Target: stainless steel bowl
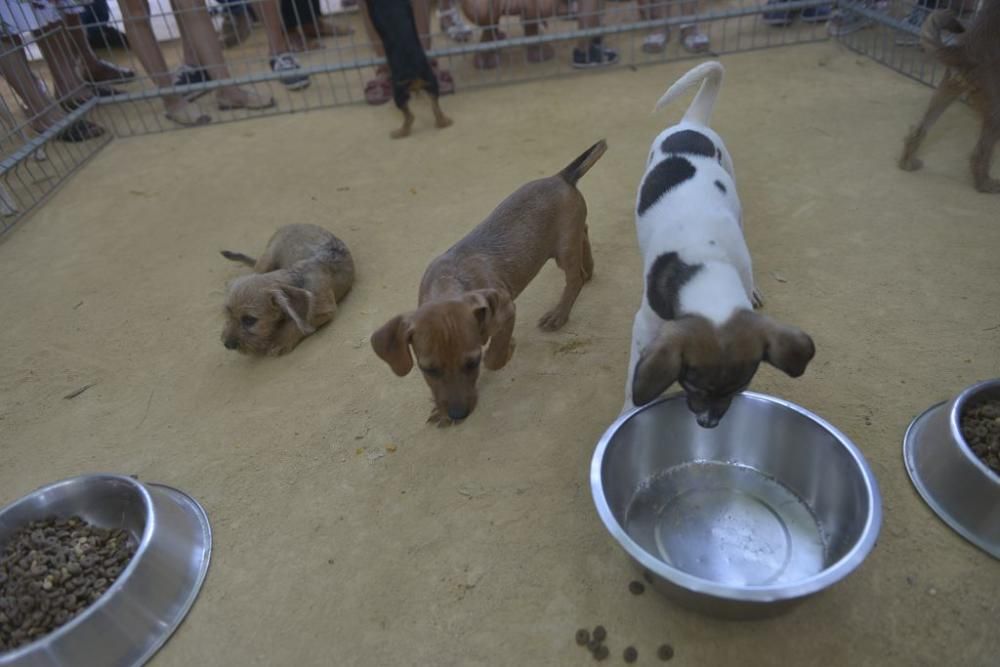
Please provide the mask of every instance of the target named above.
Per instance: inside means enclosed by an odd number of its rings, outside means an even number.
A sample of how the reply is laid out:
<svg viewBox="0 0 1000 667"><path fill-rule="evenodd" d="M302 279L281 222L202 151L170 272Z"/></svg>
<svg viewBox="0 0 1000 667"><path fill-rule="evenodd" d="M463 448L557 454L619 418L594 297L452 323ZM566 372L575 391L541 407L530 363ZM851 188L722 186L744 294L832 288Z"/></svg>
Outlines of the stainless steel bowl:
<svg viewBox="0 0 1000 667"><path fill-rule="evenodd" d="M968 387L951 400L933 406L913 420L904 437L904 461L911 480L922 498L945 523L970 542L1000 560L1000 479L968 447L961 433L960 418L966 406L973 400L985 398L1000 398L1000 379L993 379Z"/></svg>
<svg viewBox="0 0 1000 667"><path fill-rule="evenodd" d="M874 546L881 524L881 500L876 480L859 450L841 433L820 417L782 399L747 392L737 396L719 426L713 429L699 428L682 395L667 397L623 415L602 435L591 464L591 487L597 510L607 529L643 571L648 582L679 603L710 615L732 618L753 618L773 615L841 580L862 563Z"/></svg>
<svg viewBox="0 0 1000 667"><path fill-rule="evenodd" d="M138 545L135 555L116 581L97 601L57 630L15 650L0 653L0 666L13 665L20 667L86 665L114 666L140 665L147 661L175 630L195 600L208 569L211 547L211 531L204 511L196 501L178 490L158 484L142 484L128 477L113 475L88 475L65 480L37 490L0 510L0 546L30 521L51 517L66 518L75 515L98 527L126 529Z"/></svg>

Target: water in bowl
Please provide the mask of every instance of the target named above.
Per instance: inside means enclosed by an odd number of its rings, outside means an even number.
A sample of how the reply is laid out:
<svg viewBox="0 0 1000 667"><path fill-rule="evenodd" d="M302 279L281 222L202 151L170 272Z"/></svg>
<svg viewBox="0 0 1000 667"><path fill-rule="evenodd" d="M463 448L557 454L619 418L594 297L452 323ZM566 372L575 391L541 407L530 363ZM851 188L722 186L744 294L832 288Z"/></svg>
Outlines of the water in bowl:
<svg viewBox="0 0 1000 667"><path fill-rule="evenodd" d="M821 527L805 503L793 492L772 478L750 467L722 462L700 461L679 465L657 474L638 487L626 511L625 529L645 550L677 569L707 580L732 586L757 586L795 583L819 572L826 566L826 548Z"/></svg>

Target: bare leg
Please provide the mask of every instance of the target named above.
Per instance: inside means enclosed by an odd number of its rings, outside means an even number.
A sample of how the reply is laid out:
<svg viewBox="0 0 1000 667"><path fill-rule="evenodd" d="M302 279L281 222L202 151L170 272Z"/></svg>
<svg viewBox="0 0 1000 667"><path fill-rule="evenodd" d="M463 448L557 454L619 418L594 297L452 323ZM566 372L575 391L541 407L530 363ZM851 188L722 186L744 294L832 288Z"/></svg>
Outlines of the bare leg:
<svg viewBox="0 0 1000 667"><path fill-rule="evenodd" d="M263 22L269 45L269 55L274 56L290 52L290 45L282 22L278 0L262 0L256 7L260 13L261 21Z"/></svg>
<svg viewBox="0 0 1000 667"><path fill-rule="evenodd" d="M191 50L199 65L207 70L212 79L218 80L232 78L223 56L222 49L203 0L172 0L184 42ZM225 86L216 92L217 99L221 108L245 108L254 109L265 108L273 105L273 99L269 96L262 96L235 86Z"/></svg>
<svg viewBox="0 0 1000 667"><path fill-rule="evenodd" d="M1000 141L1000 118L987 116L984 120L981 135L971 159L972 169L976 190L985 193L1000 193L1000 180L990 178L990 168L995 147Z"/></svg>
<svg viewBox="0 0 1000 667"><path fill-rule="evenodd" d="M435 118L435 123L437 128L445 128L452 125L453 121L447 116L443 112L440 107L438 97L431 97L431 105Z"/></svg>
<svg viewBox="0 0 1000 667"><path fill-rule="evenodd" d="M145 0L120 0L119 5L123 15L126 33L130 45L152 81L160 88L168 88L173 85L169 71L152 29L148 6ZM210 121L210 117L201 113L199 109L179 95L171 94L162 96L168 118L181 124L190 125L204 124Z"/></svg>
<svg viewBox="0 0 1000 667"><path fill-rule="evenodd" d="M42 131L66 117L54 102L39 89L30 68L23 48L16 48L21 42L13 42L8 39L2 39L0 45L4 52L0 57L0 74L24 102L32 117L31 123L36 131Z"/></svg>
<svg viewBox="0 0 1000 667"><path fill-rule="evenodd" d="M67 14L62 17L69 36L81 60L82 70L86 78L94 82L103 82L118 81L134 77L134 72L130 69L118 67L97 57L90 45L79 14Z"/></svg>
<svg viewBox="0 0 1000 667"><path fill-rule="evenodd" d="M939 87L935 92L923 117L918 126L912 129L904 142L904 150L899 162L899 168L908 171L914 171L920 169L923 165L922 161L916 158L916 154L929 129L952 103L959 98L964 88L948 71Z"/></svg>
<svg viewBox="0 0 1000 667"><path fill-rule="evenodd" d="M579 0L578 7L578 28L585 29L600 27L601 19L598 12L599 8L599 0ZM586 52L589 48L591 42L589 38L582 38L576 42L576 48Z"/></svg>
<svg viewBox="0 0 1000 667"><path fill-rule="evenodd" d="M57 95L60 99L73 95L76 100L88 100L92 95L78 75L75 67L77 59L75 50L67 37L65 29L61 23L53 23L34 33L39 49L51 71Z"/></svg>
<svg viewBox="0 0 1000 667"><path fill-rule="evenodd" d="M410 135L412 126L414 121L414 116L410 110L408 105L404 105L400 110L404 115L404 121L402 127L399 129L391 132L390 136L394 139L404 138Z"/></svg>

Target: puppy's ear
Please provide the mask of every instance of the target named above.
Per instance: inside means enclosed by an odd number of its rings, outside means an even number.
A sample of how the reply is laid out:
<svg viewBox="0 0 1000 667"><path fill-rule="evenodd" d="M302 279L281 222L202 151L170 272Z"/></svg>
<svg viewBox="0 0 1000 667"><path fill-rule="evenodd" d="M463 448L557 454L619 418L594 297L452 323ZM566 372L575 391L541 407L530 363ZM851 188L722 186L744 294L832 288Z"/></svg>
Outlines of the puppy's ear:
<svg viewBox="0 0 1000 667"><path fill-rule="evenodd" d="M311 292L304 289L286 285L271 290L271 294L274 304L293 320L296 325L305 336L314 332L315 328L310 324L313 308L314 297Z"/></svg>
<svg viewBox="0 0 1000 667"><path fill-rule="evenodd" d="M797 327L780 324L765 316L755 314L758 319L759 330L764 342L764 350L762 360L779 369L791 377L796 378L802 375L815 354L815 347L811 337Z"/></svg>
<svg viewBox="0 0 1000 667"><path fill-rule="evenodd" d="M515 313L514 303L506 292L494 289L483 289L467 293L464 298L471 308L479 324L481 341L484 346Z"/></svg>
<svg viewBox="0 0 1000 667"><path fill-rule="evenodd" d="M413 361L410 349L410 343L412 336L412 327L407 316L400 315L393 318L372 334L370 341L373 349L378 356L389 365L395 374L401 377L407 375L413 367Z"/></svg>
<svg viewBox="0 0 1000 667"><path fill-rule="evenodd" d="M641 351L640 358L635 368L632 386L632 401L637 406L645 405L658 397L678 379L684 365L684 353L692 334L690 328L682 321L670 321L665 323L659 334L647 348Z"/></svg>

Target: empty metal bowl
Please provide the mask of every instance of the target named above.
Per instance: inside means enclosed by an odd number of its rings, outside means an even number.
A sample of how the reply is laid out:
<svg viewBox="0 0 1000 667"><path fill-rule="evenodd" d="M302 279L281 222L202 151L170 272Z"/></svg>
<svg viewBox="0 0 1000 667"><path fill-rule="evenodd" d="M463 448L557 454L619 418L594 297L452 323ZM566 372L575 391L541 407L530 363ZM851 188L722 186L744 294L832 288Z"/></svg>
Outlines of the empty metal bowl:
<svg viewBox="0 0 1000 667"><path fill-rule="evenodd" d="M933 406L913 420L904 437L904 461L911 480L922 498L945 523L970 542L1000 560L1000 478L985 465L969 448L961 434L960 419L966 406L975 401L987 398L1000 398L1000 378L969 386L951 400Z"/></svg>
<svg viewBox="0 0 1000 667"><path fill-rule="evenodd" d="M699 427L682 394L666 397L621 416L602 436L591 462L591 488L597 511L609 531L657 589L683 605L719 617L750 618L774 615L841 580L862 563L874 546L881 524L881 500L876 480L859 450L841 433L820 417L781 399L747 392L737 396L719 426L711 430Z"/></svg>
<svg viewBox="0 0 1000 667"><path fill-rule="evenodd" d="M88 475L65 480L37 490L0 510L0 546L31 521L52 517L67 518L76 515L96 527L125 529L137 543L136 554L109 589L97 600L65 625L29 644L0 654L0 666L49 667L87 664L105 667L140 665L147 661L175 630L195 600L208 569L211 547L211 531L204 511L196 501L178 490L158 484L142 484L128 477L113 475Z"/></svg>

